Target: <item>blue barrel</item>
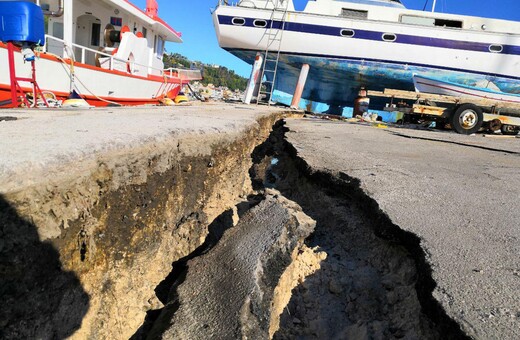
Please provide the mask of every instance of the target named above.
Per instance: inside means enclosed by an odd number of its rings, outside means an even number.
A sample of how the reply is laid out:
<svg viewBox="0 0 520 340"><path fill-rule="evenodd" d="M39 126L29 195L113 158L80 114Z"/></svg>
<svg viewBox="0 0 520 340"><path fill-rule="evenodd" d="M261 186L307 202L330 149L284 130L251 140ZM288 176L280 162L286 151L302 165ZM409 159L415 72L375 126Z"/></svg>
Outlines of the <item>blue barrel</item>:
<svg viewBox="0 0 520 340"><path fill-rule="evenodd" d="M7 42L38 44L43 45L45 41L44 21L44 17L42 9L34 3L23 1L0 1L0 41Z"/></svg>

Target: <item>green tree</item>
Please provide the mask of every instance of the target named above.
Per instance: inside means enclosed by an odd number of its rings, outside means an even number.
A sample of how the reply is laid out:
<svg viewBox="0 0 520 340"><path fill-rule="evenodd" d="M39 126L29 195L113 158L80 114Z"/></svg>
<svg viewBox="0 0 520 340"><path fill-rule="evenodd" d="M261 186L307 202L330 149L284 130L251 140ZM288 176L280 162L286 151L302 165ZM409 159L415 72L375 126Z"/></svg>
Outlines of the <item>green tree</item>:
<svg viewBox="0 0 520 340"><path fill-rule="evenodd" d="M227 87L231 90L245 90L247 83L247 79L238 75L234 71L224 67L216 67L196 61L191 61L187 58L177 53L172 53L163 55L163 60L165 68L189 68L193 67L203 69L203 78L202 84L206 86L211 83L216 86L223 86Z"/></svg>

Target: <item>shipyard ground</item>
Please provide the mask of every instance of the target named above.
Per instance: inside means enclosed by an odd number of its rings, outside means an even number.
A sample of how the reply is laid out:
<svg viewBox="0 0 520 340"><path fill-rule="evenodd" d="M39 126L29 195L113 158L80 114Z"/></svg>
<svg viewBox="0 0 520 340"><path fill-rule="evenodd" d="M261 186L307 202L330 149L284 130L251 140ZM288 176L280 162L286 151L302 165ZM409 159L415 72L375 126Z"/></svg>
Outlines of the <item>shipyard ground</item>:
<svg viewBox="0 0 520 340"><path fill-rule="evenodd" d="M520 138L487 138L401 128L387 128L310 118L278 108L222 103L171 107L110 108L81 111L0 111L0 300L0 338L167 338L176 339L229 338L321 339L330 338L367 339L520 338L520 172Z"/></svg>

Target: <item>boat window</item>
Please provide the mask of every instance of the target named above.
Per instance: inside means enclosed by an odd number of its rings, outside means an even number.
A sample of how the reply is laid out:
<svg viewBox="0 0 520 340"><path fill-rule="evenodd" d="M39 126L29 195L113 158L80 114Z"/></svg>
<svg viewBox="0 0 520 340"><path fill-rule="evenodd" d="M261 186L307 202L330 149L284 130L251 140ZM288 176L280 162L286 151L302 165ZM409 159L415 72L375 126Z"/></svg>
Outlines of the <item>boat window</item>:
<svg viewBox="0 0 520 340"><path fill-rule="evenodd" d="M489 51L492 52L497 53L501 53L503 51L503 47L502 45L494 44L489 46Z"/></svg>
<svg viewBox="0 0 520 340"><path fill-rule="evenodd" d="M340 36L347 37L353 37L355 35L355 31L351 29L342 29L340 33L342 35Z"/></svg>
<svg viewBox="0 0 520 340"><path fill-rule="evenodd" d="M342 17L346 17L358 19L367 19L368 15L368 11L359 10L343 8L342 7L340 16Z"/></svg>
<svg viewBox="0 0 520 340"><path fill-rule="evenodd" d="M62 22L53 22L52 29L52 35L57 38L62 39L64 38L64 27Z"/></svg>
<svg viewBox="0 0 520 340"><path fill-rule="evenodd" d="M462 28L462 21L453 20L439 19L435 19L435 26L449 27L454 28Z"/></svg>
<svg viewBox="0 0 520 340"><path fill-rule="evenodd" d="M142 29L142 31L143 37L146 38L147 36L147 30L144 26Z"/></svg>
<svg viewBox="0 0 520 340"><path fill-rule="evenodd" d="M100 40L101 24L99 23L92 23L91 40L91 46L100 46Z"/></svg>
<svg viewBox="0 0 520 340"><path fill-rule="evenodd" d="M260 27L262 28L267 26L267 22L265 20L261 20L257 19L253 21L255 22L253 23L255 27Z"/></svg>
<svg viewBox="0 0 520 340"><path fill-rule="evenodd" d="M382 36L382 38L384 41L393 42L396 40L396 35L391 33L384 33Z"/></svg>
<svg viewBox="0 0 520 340"><path fill-rule="evenodd" d="M154 51L155 53L158 57L162 58L164 51L164 41L160 36L156 36L155 41L155 46Z"/></svg>
<svg viewBox="0 0 520 340"><path fill-rule="evenodd" d="M233 25L237 25L242 26L245 24L245 19L243 18L233 18L232 21Z"/></svg>
<svg viewBox="0 0 520 340"><path fill-rule="evenodd" d="M435 24L435 19L433 18L421 17L417 16L403 15L401 17L401 22L407 24L421 25L428 26L434 26Z"/></svg>
<svg viewBox="0 0 520 340"><path fill-rule="evenodd" d="M436 26L445 27L458 28L462 28L463 24L462 21L454 20L440 19L436 18L426 17L407 15L401 15L401 22L407 24L419 25L426 26Z"/></svg>

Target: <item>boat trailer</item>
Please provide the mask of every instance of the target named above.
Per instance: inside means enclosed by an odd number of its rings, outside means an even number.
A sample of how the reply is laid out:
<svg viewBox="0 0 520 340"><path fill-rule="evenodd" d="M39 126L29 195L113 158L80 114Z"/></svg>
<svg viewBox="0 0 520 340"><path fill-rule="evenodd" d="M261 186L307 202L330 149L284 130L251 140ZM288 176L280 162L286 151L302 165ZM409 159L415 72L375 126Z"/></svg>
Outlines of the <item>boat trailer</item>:
<svg viewBox="0 0 520 340"><path fill-rule="evenodd" d="M495 100L459 97L451 96L390 89L386 89L382 92L378 91L368 91L368 97L384 97L392 99L383 110L393 112L400 112L406 115L413 116L417 119L422 119L434 121L444 124L449 124L454 131L463 134L471 134L475 133L483 128L493 132L500 130L505 135L517 135L520 131L520 104L499 102ZM402 100L415 101L411 106Z"/></svg>

